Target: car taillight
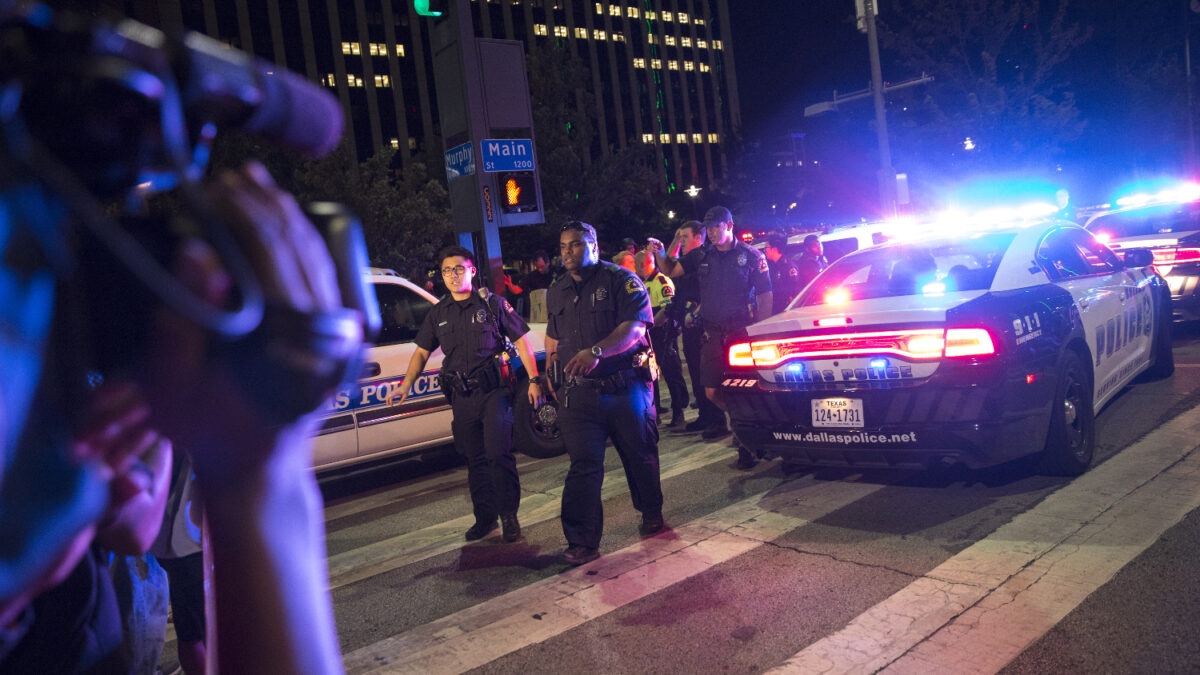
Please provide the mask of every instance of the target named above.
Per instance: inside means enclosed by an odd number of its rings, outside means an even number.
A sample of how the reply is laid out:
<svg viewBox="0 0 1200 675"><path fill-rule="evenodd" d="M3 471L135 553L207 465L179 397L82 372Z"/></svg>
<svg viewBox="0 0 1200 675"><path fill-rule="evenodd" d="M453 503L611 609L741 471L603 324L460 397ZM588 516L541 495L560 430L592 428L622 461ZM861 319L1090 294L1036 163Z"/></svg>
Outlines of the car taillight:
<svg viewBox="0 0 1200 675"><path fill-rule="evenodd" d="M1157 265L1169 266L1189 262L1200 262L1200 248L1162 248L1153 250L1154 264Z"/></svg>
<svg viewBox="0 0 1200 675"><path fill-rule="evenodd" d="M983 328L952 328L948 329L922 329L836 334L788 338L740 343L731 346L728 353L729 366L767 368L777 366L786 361L804 358L825 358L889 354L915 360L995 355L995 344L989 332Z"/></svg>

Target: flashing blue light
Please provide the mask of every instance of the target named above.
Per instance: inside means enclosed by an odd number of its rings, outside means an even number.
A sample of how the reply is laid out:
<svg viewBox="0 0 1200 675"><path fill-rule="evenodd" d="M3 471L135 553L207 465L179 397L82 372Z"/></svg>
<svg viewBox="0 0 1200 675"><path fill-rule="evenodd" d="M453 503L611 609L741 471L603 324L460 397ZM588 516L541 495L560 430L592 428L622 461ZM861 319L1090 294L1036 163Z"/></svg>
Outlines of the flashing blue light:
<svg viewBox="0 0 1200 675"><path fill-rule="evenodd" d="M793 373L803 371L803 364L792 364L787 367L788 371Z"/></svg>
<svg viewBox="0 0 1200 675"><path fill-rule="evenodd" d="M1132 207L1166 205L1182 204L1200 199L1200 186L1193 182L1176 182L1165 184L1158 182L1144 182L1126 189L1125 194L1114 201L1118 207Z"/></svg>
<svg viewBox="0 0 1200 675"><path fill-rule="evenodd" d="M888 360L880 358L881 359L874 359L869 362L869 366L872 368L886 368L888 365Z"/></svg>

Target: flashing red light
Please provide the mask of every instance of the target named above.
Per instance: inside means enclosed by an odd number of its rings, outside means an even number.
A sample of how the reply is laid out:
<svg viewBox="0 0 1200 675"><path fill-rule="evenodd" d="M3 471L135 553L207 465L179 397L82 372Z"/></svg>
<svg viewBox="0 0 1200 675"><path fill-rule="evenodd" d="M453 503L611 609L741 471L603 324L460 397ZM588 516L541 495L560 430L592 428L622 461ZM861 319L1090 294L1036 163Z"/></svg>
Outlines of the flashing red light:
<svg viewBox="0 0 1200 675"><path fill-rule="evenodd" d="M1037 379L1037 375L1032 373L1026 375L1025 380L1027 384L1033 384Z"/></svg>
<svg viewBox="0 0 1200 675"><path fill-rule="evenodd" d="M995 344L989 332L983 328L952 328L948 329L921 329L852 333L788 338L740 343L731 346L728 353L729 366L767 368L778 366L786 361L804 358L824 358L889 354L915 360L988 356L996 353Z"/></svg>
<svg viewBox="0 0 1200 675"><path fill-rule="evenodd" d="M1154 261L1154 265L1169 266L1183 263L1196 262L1200 262L1200 248L1162 248L1153 250Z"/></svg>
<svg viewBox="0 0 1200 675"><path fill-rule="evenodd" d="M747 243L751 243L754 239L754 235L749 232L743 232L740 236L743 241Z"/></svg>
<svg viewBox="0 0 1200 675"><path fill-rule="evenodd" d="M814 321L814 326L823 328L826 327L844 326L853 322L851 318L843 316L838 317L833 317L821 318Z"/></svg>

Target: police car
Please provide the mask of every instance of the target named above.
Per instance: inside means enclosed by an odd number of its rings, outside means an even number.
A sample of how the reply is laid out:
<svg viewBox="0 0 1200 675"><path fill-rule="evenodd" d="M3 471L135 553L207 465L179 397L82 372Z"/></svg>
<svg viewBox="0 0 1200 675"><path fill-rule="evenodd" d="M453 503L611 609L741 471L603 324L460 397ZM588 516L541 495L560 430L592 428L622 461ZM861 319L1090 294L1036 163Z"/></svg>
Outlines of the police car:
<svg viewBox="0 0 1200 675"><path fill-rule="evenodd" d="M405 402L398 405L398 390L416 346L414 341L427 313L438 300L433 295L389 270L372 268L367 275L381 310L382 329L375 345L369 350L359 382L338 391L329 402L314 444L314 465L318 472L341 468L370 460L413 453L452 442L450 407L441 391L438 378L443 358L441 348L433 352ZM552 403L532 411L524 394L527 381L522 381L515 397L514 440L517 449L535 457L556 456L564 451L556 423L556 411ZM529 337L537 359L544 360L544 324L531 326Z"/></svg>
<svg viewBox="0 0 1200 675"><path fill-rule="evenodd" d="M1067 221L1025 218L1016 223L976 228L966 235L963 222L943 221L947 234L893 241L852 253L831 264L785 312L748 327L748 335L728 347L728 373L722 384L736 438L751 451L782 457L785 463L895 466L958 463L981 468L1040 451L1045 472L1072 475L1087 470L1095 444L1094 414L1142 372L1160 378L1173 372L1169 294L1164 280L1153 270L1148 250L1128 251L1123 261L1081 227Z"/></svg>
<svg viewBox="0 0 1200 675"><path fill-rule="evenodd" d="M1178 320L1200 320L1200 186L1192 182L1163 187L1159 190L1134 192L1118 198L1114 204L1084 214L1083 225L1120 256L1126 248L1150 248L1153 254L1155 267L1165 279L1171 292L1174 317Z"/></svg>

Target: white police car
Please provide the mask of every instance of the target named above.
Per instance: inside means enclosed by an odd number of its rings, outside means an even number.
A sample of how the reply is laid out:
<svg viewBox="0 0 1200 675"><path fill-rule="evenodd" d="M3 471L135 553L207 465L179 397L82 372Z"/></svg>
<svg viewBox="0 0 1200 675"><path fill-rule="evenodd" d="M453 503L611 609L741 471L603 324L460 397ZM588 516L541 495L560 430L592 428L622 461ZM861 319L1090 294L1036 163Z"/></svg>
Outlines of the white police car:
<svg viewBox="0 0 1200 675"><path fill-rule="evenodd" d="M783 313L748 327L748 335L728 347L728 374L722 385L736 436L743 445L766 456L779 455L786 463L894 466L956 462L979 468L1042 451L1042 471L1078 475L1090 465L1095 442L1094 413L1143 371L1162 377L1173 372L1170 299L1164 280L1153 270L1149 251L1127 252L1124 262L1085 230L1067 221L1035 219L965 232L963 223L948 222L948 235L894 241L850 254L832 264Z"/></svg>
<svg viewBox="0 0 1200 675"><path fill-rule="evenodd" d="M1200 185L1193 183L1178 183L1158 190L1134 192L1123 196L1110 205L1081 214L1084 226L1121 257L1127 248L1148 248L1152 251L1156 270L1164 277L1171 292L1173 313L1176 320L1200 320Z"/></svg>
<svg viewBox="0 0 1200 675"><path fill-rule="evenodd" d="M443 358L441 348L433 352L407 400L400 405L392 395L403 381L411 357L416 348L414 341L426 315L437 300L432 294L390 271L372 268L368 278L377 298L381 313L382 329L375 345L370 349L357 385L340 389L330 401L314 444L314 467L321 472L375 459L412 453L452 442L451 411L441 391L438 378ZM556 411L552 404L532 412L526 400L523 404L525 382L518 388L514 424L515 444L518 450L535 457L554 456L564 451L556 425ZM529 337L537 359L544 359L544 325L531 326Z"/></svg>

